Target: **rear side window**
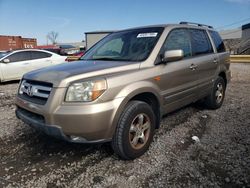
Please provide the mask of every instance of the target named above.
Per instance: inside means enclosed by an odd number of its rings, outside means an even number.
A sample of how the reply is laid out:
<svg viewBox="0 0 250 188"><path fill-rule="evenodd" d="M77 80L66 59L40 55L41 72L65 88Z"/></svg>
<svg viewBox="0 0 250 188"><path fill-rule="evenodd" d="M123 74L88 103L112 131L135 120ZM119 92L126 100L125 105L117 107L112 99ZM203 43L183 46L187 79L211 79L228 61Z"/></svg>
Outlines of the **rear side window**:
<svg viewBox="0 0 250 188"><path fill-rule="evenodd" d="M177 50L182 49L184 53L184 57L192 56L191 55L191 49L189 33L188 33L187 29L174 29L168 36L164 44L164 49L165 51L172 50Z"/></svg>
<svg viewBox="0 0 250 188"><path fill-rule="evenodd" d="M34 51L31 52L32 59L38 59L47 58L52 56L52 54L44 52Z"/></svg>
<svg viewBox="0 0 250 188"><path fill-rule="evenodd" d="M29 52L17 52L7 57L7 59L11 60L9 61L12 62L17 62L22 61L31 60L31 53Z"/></svg>
<svg viewBox="0 0 250 188"><path fill-rule="evenodd" d="M211 37L214 42L215 45L218 53L225 52L225 47L223 42L219 34L217 33L219 32L213 31L209 31Z"/></svg>
<svg viewBox="0 0 250 188"><path fill-rule="evenodd" d="M190 31L192 48L192 55L194 56L198 55L202 55L206 54L213 53L212 45L211 44L207 35L207 34L205 30L193 29L188 30Z"/></svg>

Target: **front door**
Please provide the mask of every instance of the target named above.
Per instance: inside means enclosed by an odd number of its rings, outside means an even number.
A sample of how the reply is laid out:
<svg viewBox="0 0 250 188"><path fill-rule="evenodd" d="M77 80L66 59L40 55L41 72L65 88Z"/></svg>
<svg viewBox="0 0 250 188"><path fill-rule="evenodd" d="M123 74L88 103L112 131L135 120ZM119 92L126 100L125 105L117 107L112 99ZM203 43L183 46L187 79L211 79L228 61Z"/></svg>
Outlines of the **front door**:
<svg viewBox="0 0 250 188"><path fill-rule="evenodd" d="M174 29L169 33L161 51L161 54L169 50L175 50L182 49L184 53L184 58L181 60L172 62L168 62L164 65L162 65L162 73L161 80L159 86L162 92L162 96L164 97L165 105L165 112L169 112L186 105L192 102L196 99L197 95L197 85L198 81L197 70L197 65L193 60L191 56L191 43L188 31L189 30L182 28L178 29Z"/></svg>
<svg viewBox="0 0 250 188"><path fill-rule="evenodd" d="M20 79L23 75L24 74L29 71L30 67L30 53L28 52L16 52L6 57L5 59L9 59L9 63L2 63L1 66L3 77L4 80L9 80Z"/></svg>

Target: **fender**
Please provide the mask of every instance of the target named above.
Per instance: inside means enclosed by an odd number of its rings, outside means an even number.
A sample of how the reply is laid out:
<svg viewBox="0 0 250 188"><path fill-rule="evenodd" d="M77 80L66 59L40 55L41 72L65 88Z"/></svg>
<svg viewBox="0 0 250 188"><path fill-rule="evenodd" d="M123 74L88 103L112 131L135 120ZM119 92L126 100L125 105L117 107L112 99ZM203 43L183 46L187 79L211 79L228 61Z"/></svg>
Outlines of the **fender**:
<svg viewBox="0 0 250 188"><path fill-rule="evenodd" d="M228 52L226 52L222 55L218 57L220 58L219 60L219 64L215 74L217 75L215 75L216 77L222 72L224 72L226 74L227 78L226 78L228 82L231 79L229 78L228 77L227 73L230 69L230 57Z"/></svg>
<svg viewBox="0 0 250 188"><path fill-rule="evenodd" d="M113 135L116 129L117 124L122 113L125 107L130 100L134 97L140 94L145 93L150 93L154 95L157 99L159 103L159 104L161 107L163 103L163 99L160 95L161 92L157 85L152 82L148 81L138 81L140 82L133 83L129 85L124 88L117 94L116 98L123 98L116 112L113 114L111 115L115 118L111 118L113 119L112 126L111 130L112 130L109 136L112 138Z"/></svg>

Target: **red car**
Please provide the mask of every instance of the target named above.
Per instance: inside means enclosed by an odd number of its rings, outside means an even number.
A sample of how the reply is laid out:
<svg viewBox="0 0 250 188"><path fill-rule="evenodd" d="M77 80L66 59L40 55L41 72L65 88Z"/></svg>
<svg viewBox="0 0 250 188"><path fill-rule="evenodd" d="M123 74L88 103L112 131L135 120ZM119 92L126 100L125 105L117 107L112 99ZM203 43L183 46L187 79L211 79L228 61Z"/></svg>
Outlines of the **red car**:
<svg viewBox="0 0 250 188"><path fill-rule="evenodd" d="M75 61L80 59L85 53L85 51L80 51L76 53L67 57L66 60L67 61Z"/></svg>

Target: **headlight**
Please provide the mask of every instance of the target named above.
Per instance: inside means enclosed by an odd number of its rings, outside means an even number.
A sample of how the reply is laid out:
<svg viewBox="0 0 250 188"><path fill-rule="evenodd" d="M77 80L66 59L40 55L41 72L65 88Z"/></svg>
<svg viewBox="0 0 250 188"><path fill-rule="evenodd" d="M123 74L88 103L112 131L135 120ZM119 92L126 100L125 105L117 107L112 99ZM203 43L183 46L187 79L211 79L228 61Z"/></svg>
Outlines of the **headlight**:
<svg viewBox="0 0 250 188"><path fill-rule="evenodd" d="M88 102L93 101L98 98L101 94L103 94L106 89L107 89L107 85L106 80L96 80L92 81L88 81L84 82L72 83L69 87L67 91L65 102Z"/></svg>

